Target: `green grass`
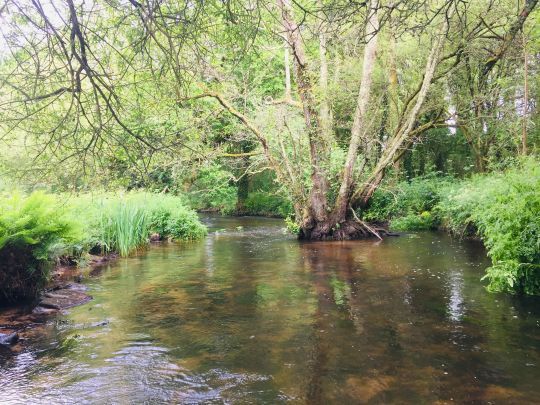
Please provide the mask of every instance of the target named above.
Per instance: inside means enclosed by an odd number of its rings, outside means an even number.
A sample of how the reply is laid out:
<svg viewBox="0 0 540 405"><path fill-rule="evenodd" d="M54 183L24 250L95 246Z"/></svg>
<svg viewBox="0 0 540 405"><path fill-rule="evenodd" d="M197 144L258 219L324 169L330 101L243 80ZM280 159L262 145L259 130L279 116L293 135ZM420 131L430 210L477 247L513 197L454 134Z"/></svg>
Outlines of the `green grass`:
<svg viewBox="0 0 540 405"><path fill-rule="evenodd" d="M87 237L86 243L94 248L99 247L104 253L116 252L123 256L127 256L134 251L147 245L150 235L157 233L163 238L179 240L192 240L202 238L206 233L206 229L200 222L195 212L185 206L184 198L174 196L141 192L137 193L84 195L76 198L71 203L77 216L87 216L85 226Z"/></svg>

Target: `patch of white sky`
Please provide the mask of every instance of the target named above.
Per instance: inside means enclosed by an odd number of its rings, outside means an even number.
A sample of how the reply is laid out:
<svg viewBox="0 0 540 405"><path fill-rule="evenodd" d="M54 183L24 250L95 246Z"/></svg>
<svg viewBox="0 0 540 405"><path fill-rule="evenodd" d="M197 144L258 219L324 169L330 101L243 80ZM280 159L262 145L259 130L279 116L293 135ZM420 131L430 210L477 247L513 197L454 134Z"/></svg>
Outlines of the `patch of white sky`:
<svg viewBox="0 0 540 405"><path fill-rule="evenodd" d="M29 37L32 35L44 35L37 27L21 18L22 12L30 16L33 20L39 24L44 23L38 15L36 8L30 0L5 0L4 6L0 6L0 59L4 59L10 55L14 48L24 45L25 37ZM50 24L57 28L66 23L67 10L67 6L65 2L60 0L34 0L36 4L40 5Z"/></svg>

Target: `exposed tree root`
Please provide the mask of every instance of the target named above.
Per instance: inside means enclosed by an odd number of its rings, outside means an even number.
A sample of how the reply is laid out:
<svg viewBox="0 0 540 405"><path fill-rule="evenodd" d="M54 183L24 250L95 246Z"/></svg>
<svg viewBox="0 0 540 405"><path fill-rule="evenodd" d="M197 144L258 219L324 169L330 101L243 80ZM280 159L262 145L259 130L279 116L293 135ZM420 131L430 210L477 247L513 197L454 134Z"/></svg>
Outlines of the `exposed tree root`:
<svg viewBox="0 0 540 405"><path fill-rule="evenodd" d="M352 218L349 218L337 224L332 224L328 222L318 223L310 229L302 229L299 235L299 239L304 240L320 241L335 240L349 240L373 238L377 238L381 240L386 236L397 236L397 234L389 232L387 229L367 223L354 214Z"/></svg>

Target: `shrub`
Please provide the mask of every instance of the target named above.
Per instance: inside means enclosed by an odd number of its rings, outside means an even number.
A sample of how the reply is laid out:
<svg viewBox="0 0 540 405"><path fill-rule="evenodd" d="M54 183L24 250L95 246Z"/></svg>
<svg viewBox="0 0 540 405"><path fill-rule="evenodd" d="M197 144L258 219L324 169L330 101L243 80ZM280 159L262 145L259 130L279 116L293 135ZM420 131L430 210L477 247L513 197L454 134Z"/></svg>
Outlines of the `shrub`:
<svg viewBox="0 0 540 405"><path fill-rule="evenodd" d="M9 197L0 197L0 301L10 301L35 297L39 291L49 279L50 262L65 253L81 239L80 229L76 223L68 218L64 209L60 208L57 201L51 196L36 192L27 197L16 195Z"/></svg>
<svg viewBox="0 0 540 405"><path fill-rule="evenodd" d="M181 240L188 240L200 238L206 234L206 229L200 222L195 212L187 208L184 204L184 199L176 196L138 192L121 195L101 194L96 196L86 195L75 199L72 203L76 212L84 213L87 220L84 225L88 235L87 239L88 251L94 246L100 248L103 253L117 252L124 256L146 245L152 233L158 233L162 237Z"/></svg>
<svg viewBox="0 0 540 405"><path fill-rule="evenodd" d="M200 222L196 213L192 210L185 207L182 202L177 197L169 196L161 196L160 201L151 209L149 229L151 233L157 233L161 236L179 240L192 240L202 238L206 233L206 228Z"/></svg>
<svg viewBox="0 0 540 405"><path fill-rule="evenodd" d="M434 218L430 211L425 211L420 214L411 214L391 220L390 224L390 228L395 230L404 231L412 231L433 229L436 227Z"/></svg>
<svg viewBox="0 0 540 405"><path fill-rule="evenodd" d="M489 281L489 289L493 291L520 292L528 294L540 294L540 163L536 160L531 158L522 162L519 166L501 173L475 177L461 185L453 188L439 204L438 211L445 225L454 232L467 233L473 225L482 239L494 264L487 271L486 277Z"/></svg>
<svg viewBox="0 0 540 405"><path fill-rule="evenodd" d="M262 192L251 192L248 196L244 204L245 213L249 215L275 216L284 217L291 215L293 210L290 201L279 195Z"/></svg>
<svg viewBox="0 0 540 405"><path fill-rule="evenodd" d="M368 208L363 214L363 218L368 221L377 221L381 222L390 221L391 228L398 230L422 230L435 228L437 225L437 216L430 213L436 206L440 199L440 192L451 185L455 180L445 177L437 177L435 174L423 177L416 178L408 182L402 182L391 188L381 188L376 191Z"/></svg>

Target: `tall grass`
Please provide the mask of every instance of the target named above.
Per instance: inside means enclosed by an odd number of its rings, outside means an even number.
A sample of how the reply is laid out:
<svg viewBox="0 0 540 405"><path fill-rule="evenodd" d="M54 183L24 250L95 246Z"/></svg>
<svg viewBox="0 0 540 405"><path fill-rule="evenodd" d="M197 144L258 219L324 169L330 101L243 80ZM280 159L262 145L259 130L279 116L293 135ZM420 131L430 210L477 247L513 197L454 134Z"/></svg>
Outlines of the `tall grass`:
<svg viewBox="0 0 540 405"><path fill-rule="evenodd" d="M147 244L151 234L157 233L163 238L182 240L189 240L201 238L206 234L206 229L200 222L195 212L184 206L184 199L180 197L141 192L114 195L110 193L80 196L69 203L78 217L85 216L86 244L94 248L98 248L104 253L117 252L124 257Z"/></svg>
<svg viewBox="0 0 540 405"><path fill-rule="evenodd" d="M146 245L148 241L149 231L149 223L148 212L141 206L137 204L124 201L120 201L114 203L108 210L102 212L100 228L102 244L106 251L117 251L120 255L125 256L129 255L132 251Z"/></svg>

